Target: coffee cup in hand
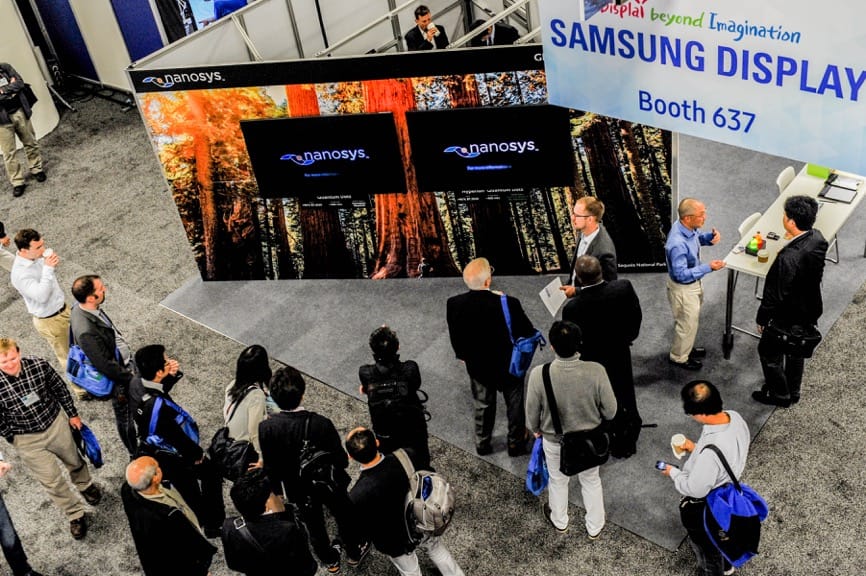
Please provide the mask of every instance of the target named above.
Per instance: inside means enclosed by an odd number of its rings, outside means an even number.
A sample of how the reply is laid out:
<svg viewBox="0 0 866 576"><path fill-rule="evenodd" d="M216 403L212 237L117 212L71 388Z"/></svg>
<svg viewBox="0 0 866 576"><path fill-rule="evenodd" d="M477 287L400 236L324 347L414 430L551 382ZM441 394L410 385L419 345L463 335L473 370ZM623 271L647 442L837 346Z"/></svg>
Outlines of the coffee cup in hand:
<svg viewBox="0 0 866 576"><path fill-rule="evenodd" d="M674 434L671 438L671 446L674 456L678 459L682 459L686 452L683 448L683 446L686 442L686 438L683 434Z"/></svg>
<svg viewBox="0 0 866 576"><path fill-rule="evenodd" d="M44 250L43 257L45 257L46 258L51 256L54 254L54 250L51 248L47 248Z"/></svg>
<svg viewBox="0 0 866 576"><path fill-rule="evenodd" d="M428 31L431 30L435 31L433 36L439 36L440 32L437 26L432 22L428 24L427 29Z"/></svg>

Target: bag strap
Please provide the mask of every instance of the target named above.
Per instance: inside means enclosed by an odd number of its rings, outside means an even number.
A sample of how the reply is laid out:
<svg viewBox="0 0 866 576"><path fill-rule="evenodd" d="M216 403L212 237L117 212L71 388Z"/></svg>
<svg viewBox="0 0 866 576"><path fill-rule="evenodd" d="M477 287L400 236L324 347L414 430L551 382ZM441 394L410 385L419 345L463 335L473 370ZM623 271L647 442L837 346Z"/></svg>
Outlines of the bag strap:
<svg viewBox="0 0 866 576"><path fill-rule="evenodd" d="M231 420L240 404L249 392L253 389L259 387L255 385L250 385L245 389L237 400L231 405L231 410L226 421L227 426Z"/></svg>
<svg viewBox="0 0 866 576"><path fill-rule="evenodd" d="M507 296L503 292L500 296L500 299L510 340L514 344L515 343L514 338L512 333L512 329L511 318L509 308L507 302Z"/></svg>
<svg viewBox="0 0 866 576"><path fill-rule="evenodd" d="M265 550L263 548L255 538L247 526L245 521L241 516L233 521L234 527L245 541L253 547L259 554L265 554Z"/></svg>
<svg viewBox="0 0 866 576"><path fill-rule="evenodd" d="M148 436L153 436L155 433L159 412L161 408L163 403L163 399L161 396L157 396L155 400L150 419L148 429ZM147 400L143 398L144 402Z"/></svg>
<svg viewBox="0 0 866 576"><path fill-rule="evenodd" d="M310 444L309 435L310 422L311 418L311 414L309 411L305 419L304 430L302 440L302 450L306 450Z"/></svg>
<svg viewBox="0 0 866 576"><path fill-rule="evenodd" d="M404 449L401 448L394 451L393 454L401 464L408 477L410 481L410 486L415 474L415 470L413 465L407 454Z"/></svg>
<svg viewBox="0 0 866 576"><path fill-rule="evenodd" d="M542 368L542 373L545 391L554 427L556 434L561 436L563 432L558 408L553 390L549 372L550 370L550 363L545 363Z"/></svg>
<svg viewBox="0 0 866 576"><path fill-rule="evenodd" d="M735 487L738 492L742 492L740 484L736 476L733 472L724 455L720 449L716 445L708 444L700 451L702 452L708 448L715 452L722 464L733 483Z"/></svg>

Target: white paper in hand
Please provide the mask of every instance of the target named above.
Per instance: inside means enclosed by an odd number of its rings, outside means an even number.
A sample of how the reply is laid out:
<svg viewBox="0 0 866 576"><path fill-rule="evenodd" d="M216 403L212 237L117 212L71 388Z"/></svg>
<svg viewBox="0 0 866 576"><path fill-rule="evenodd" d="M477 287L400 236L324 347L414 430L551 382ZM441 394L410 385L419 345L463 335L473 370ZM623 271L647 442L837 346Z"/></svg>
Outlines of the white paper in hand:
<svg viewBox="0 0 866 576"><path fill-rule="evenodd" d="M559 309L566 300L566 296L564 291L560 290L561 285L562 287L561 279L557 276L539 292L539 296L546 307L553 317L555 317Z"/></svg>

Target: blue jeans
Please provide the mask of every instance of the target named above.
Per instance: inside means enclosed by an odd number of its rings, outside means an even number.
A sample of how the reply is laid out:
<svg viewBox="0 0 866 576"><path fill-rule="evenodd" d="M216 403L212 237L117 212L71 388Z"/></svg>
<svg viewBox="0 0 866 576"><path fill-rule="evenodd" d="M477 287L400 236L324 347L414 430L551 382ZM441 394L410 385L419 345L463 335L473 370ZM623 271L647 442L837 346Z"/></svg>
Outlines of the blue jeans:
<svg viewBox="0 0 866 576"><path fill-rule="evenodd" d="M5 557L14 575L19 576L23 575L31 570L29 563L9 514L2 496L0 496L0 543Z"/></svg>

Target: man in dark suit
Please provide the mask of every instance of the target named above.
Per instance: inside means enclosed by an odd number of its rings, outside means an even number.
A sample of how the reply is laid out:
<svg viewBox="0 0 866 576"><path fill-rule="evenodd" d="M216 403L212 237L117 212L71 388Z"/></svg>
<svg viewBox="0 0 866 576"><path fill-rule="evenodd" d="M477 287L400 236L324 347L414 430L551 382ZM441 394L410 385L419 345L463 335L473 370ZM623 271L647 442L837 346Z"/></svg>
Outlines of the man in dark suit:
<svg viewBox="0 0 866 576"><path fill-rule="evenodd" d="M407 32L404 37L408 51L419 51L424 50L443 49L447 47L449 42L444 26L433 24L430 9L424 5L420 5L414 11L416 26Z"/></svg>
<svg viewBox="0 0 866 576"><path fill-rule="evenodd" d="M758 332L762 334L758 349L765 380L762 390L752 392L753 399L764 404L786 407L799 401L801 384L804 367L804 358L785 355L780 342L765 328L770 324L786 329L796 326L815 326L823 311L821 284L828 244L820 231L813 228L818 209L816 200L806 196L792 196L785 201L782 223L790 242L780 250L766 277L762 301L757 313Z"/></svg>
<svg viewBox="0 0 866 576"><path fill-rule="evenodd" d="M97 371L114 382L112 402L118 433L131 458L135 455L137 448L136 430L129 402L129 390L132 380L136 378L130 349L122 334L101 308L105 298L105 285L98 275L87 275L77 278L72 284L72 294L79 304L71 309L70 322L74 343L80 347Z"/></svg>
<svg viewBox="0 0 866 576"><path fill-rule="evenodd" d="M195 513L176 489L162 483L163 477L162 470L154 457L142 456L132 461L126 468L126 481L121 488L122 501L140 562L145 576L164 576L170 574L182 574L192 576L206 576L217 548L209 543L202 534L201 526Z"/></svg>
<svg viewBox="0 0 866 576"><path fill-rule="evenodd" d="M520 36L516 28L504 22L498 22L488 26L477 35L470 41L470 45L474 47L510 45L514 44ZM470 29L474 30L484 25L485 20L479 19L473 22Z"/></svg>
<svg viewBox="0 0 866 576"><path fill-rule="evenodd" d="M523 380L508 373L513 346L506 324L501 299L502 292L490 291L492 268L486 258L477 258L467 264L463 272L463 278L470 291L447 299L447 321L451 343L457 358L464 362L470 379L475 411L476 452L481 456L492 452L491 442L496 410L496 391L502 392L506 403L508 424L508 452L511 457L526 453L528 435L525 424ZM511 318L513 339L534 334L534 329L517 299L508 295L507 303Z"/></svg>
<svg viewBox="0 0 866 576"><path fill-rule="evenodd" d="M560 287L570 299L576 294L578 284L576 280L575 263L578 257L588 255L596 257L601 265L604 280L608 281L617 280L616 248L610 236L605 228L601 223L605 208L603 202L592 196L587 196L577 200L573 208L571 220L576 233L576 248L571 267L571 275L567 286Z"/></svg>
<svg viewBox="0 0 866 576"><path fill-rule="evenodd" d="M576 274L580 289L565 305L562 316L563 320L573 322L581 328L582 337L581 360L597 362L604 366L616 397L618 408L615 423L625 424L639 415L636 404L630 346L639 334L642 318L640 303L632 285L628 280L619 279L608 282L603 279L600 261L593 256L585 255L578 258L575 265Z"/></svg>

